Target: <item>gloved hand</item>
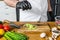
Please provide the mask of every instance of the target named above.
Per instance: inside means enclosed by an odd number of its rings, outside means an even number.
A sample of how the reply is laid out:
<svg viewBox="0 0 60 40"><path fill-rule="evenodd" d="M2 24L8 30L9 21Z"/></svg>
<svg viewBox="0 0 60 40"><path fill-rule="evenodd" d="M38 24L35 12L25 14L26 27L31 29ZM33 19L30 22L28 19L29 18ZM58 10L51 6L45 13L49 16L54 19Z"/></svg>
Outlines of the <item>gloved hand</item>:
<svg viewBox="0 0 60 40"><path fill-rule="evenodd" d="M16 8L18 8L23 10L27 10L32 8L31 4L27 1L23 1L19 2L16 4Z"/></svg>

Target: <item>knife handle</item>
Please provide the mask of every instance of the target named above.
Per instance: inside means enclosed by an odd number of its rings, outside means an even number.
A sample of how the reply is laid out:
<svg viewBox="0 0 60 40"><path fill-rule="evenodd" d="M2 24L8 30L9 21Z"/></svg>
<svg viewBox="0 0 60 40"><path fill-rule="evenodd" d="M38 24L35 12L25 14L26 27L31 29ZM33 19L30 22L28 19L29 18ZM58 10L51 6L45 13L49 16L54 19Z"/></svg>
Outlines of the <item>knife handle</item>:
<svg viewBox="0 0 60 40"><path fill-rule="evenodd" d="M19 8L16 8L16 19L19 23L20 15Z"/></svg>

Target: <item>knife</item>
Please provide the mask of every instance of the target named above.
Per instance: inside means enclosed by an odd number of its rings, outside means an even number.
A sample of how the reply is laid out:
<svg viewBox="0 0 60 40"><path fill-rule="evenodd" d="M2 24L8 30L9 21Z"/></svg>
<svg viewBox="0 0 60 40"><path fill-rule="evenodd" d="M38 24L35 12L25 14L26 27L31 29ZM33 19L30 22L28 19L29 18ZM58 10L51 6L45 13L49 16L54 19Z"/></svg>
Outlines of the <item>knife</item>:
<svg viewBox="0 0 60 40"><path fill-rule="evenodd" d="M4 23L8 23L10 27L15 28L19 28L21 27L17 25L13 22L6 20L4 20Z"/></svg>
<svg viewBox="0 0 60 40"><path fill-rule="evenodd" d="M19 29L21 27L15 24L11 23L10 24L9 23L10 27L14 28L18 28Z"/></svg>

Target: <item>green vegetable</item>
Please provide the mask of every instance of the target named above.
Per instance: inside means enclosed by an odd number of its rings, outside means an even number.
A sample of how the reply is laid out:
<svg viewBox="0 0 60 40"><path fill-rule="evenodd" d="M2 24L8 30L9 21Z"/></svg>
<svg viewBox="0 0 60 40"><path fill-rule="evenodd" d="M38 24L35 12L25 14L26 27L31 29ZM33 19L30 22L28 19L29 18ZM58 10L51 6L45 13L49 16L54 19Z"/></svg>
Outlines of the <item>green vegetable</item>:
<svg viewBox="0 0 60 40"><path fill-rule="evenodd" d="M6 32L4 36L5 37L8 39L12 38L10 39L14 40L28 40L28 37L25 35L21 33L10 32ZM7 38L6 36L7 34Z"/></svg>
<svg viewBox="0 0 60 40"><path fill-rule="evenodd" d="M12 39L6 34L3 36L8 40L14 40Z"/></svg>
<svg viewBox="0 0 60 40"><path fill-rule="evenodd" d="M14 40L17 40L15 36L13 36L15 35L10 32L5 33L11 38Z"/></svg>
<svg viewBox="0 0 60 40"><path fill-rule="evenodd" d="M28 23L23 26L26 26L28 30L35 30L36 28L36 26Z"/></svg>

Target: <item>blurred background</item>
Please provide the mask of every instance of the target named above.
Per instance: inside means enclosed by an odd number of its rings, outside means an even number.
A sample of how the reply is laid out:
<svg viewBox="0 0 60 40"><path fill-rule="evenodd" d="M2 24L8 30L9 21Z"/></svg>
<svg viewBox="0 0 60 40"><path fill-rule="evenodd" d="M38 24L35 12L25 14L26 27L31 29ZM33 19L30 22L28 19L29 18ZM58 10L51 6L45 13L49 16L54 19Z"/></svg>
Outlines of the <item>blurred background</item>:
<svg viewBox="0 0 60 40"><path fill-rule="evenodd" d="M16 13L15 8L10 7L5 4L3 0L0 0L0 14L2 14L2 15L0 15L0 17L2 16L4 16L4 17L0 18L0 20L3 20L3 18L6 19L6 18L11 18L12 17L12 19L11 20L15 20L16 18L13 16L16 15L15 13ZM55 21L55 18L56 16L60 16L60 0L51 0L50 2L51 2L52 12L50 12L48 10L47 15L48 15L48 21ZM11 17L10 15L12 15ZM5 10L3 11L3 10ZM13 14L15 14L13 15ZM13 14L12 13L13 13ZM5 15L6 15L6 16ZM4 18L5 17L5 18Z"/></svg>

